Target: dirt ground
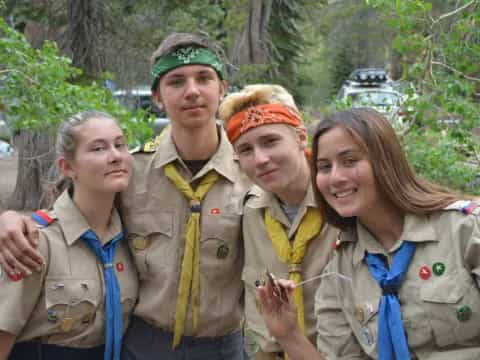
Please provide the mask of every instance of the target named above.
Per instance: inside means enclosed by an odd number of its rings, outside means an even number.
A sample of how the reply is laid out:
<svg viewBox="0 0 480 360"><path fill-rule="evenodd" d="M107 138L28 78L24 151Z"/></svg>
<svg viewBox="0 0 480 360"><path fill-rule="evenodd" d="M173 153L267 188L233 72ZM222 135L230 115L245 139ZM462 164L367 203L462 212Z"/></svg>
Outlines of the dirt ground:
<svg viewBox="0 0 480 360"><path fill-rule="evenodd" d="M17 174L17 156L9 156L7 157L0 157L0 210L4 210L4 203L7 198L11 195L15 187L16 178Z"/></svg>

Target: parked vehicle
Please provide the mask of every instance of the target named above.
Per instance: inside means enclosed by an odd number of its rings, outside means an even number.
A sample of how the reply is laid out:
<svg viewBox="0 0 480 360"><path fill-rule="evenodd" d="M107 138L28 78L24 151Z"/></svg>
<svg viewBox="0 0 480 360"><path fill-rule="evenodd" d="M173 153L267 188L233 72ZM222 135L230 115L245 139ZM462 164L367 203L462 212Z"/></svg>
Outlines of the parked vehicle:
<svg viewBox="0 0 480 360"><path fill-rule="evenodd" d="M135 110L136 109L144 109L147 113L155 115L153 129L156 135L159 135L164 128L170 123L170 120L166 117L164 113L159 110L152 101L150 87L146 86L141 86L130 89L132 90L121 89L113 92L114 97L122 104L129 109Z"/></svg>
<svg viewBox="0 0 480 360"><path fill-rule="evenodd" d="M354 107L371 107L383 114L392 121L395 125L402 125L405 121L405 117L410 109L405 109L403 105L409 96L399 91L399 86L396 86L396 82L390 79L384 69L374 68L361 68L352 72L339 91L337 95L337 100L344 104Z"/></svg>

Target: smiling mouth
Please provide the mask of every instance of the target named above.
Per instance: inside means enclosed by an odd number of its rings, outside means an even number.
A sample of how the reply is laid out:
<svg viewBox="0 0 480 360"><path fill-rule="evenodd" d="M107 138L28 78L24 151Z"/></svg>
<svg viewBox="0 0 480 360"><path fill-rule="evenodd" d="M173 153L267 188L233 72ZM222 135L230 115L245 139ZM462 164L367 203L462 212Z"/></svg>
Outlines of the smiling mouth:
<svg viewBox="0 0 480 360"><path fill-rule="evenodd" d="M339 198L344 198L353 194L356 193L357 190L356 189L352 189L350 190L338 192L333 193L334 197Z"/></svg>
<svg viewBox="0 0 480 360"><path fill-rule="evenodd" d="M267 177L276 171L277 170L272 170L265 172L260 174L259 176L258 174L258 178L263 178Z"/></svg>

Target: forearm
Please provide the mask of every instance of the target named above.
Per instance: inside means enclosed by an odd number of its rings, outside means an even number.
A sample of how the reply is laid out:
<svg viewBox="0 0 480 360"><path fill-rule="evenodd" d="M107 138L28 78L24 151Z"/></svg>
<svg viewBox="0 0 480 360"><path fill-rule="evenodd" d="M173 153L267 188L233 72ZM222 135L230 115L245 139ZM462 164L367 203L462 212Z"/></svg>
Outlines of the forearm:
<svg viewBox="0 0 480 360"><path fill-rule="evenodd" d="M7 360L15 342L16 336L10 333L5 332L0 330L0 360Z"/></svg>
<svg viewBox="0 0 480 360"><path fill-rule="evenodd" d="M325 360L325 358L320 354L312 343L308 339L303 333L299 332L294 332L292 335L284 338L277 339L278 342L283 349L288 355L291 360Z"/></svg>

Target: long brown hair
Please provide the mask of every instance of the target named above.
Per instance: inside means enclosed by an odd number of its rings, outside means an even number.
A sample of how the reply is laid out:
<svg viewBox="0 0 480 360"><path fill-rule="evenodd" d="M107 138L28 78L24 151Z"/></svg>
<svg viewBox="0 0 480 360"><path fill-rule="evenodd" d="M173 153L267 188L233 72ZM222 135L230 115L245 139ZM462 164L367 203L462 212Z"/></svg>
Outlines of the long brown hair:
<svg viewBox="0 0 480 360"><path fill-rule="evenodd" d="M434 183L428 181L417 176L409 164L406 155L394 130L388 120L375 110L367 108L356 108L330 114L318 124L313 137L312 172L313 184L316 183L318 147L319 138L333 128L341 127L351 134L354 139L365 151L371 164L376 182L380 192L388 201L405 214L410 213L418 215L425 215L444 208L453 202L467 197ZM325 200L315 185L315 194L318 204L325 217L326 221L339 228L344 229L355 225L356 218L345 218L340 216Z"/></svg>

